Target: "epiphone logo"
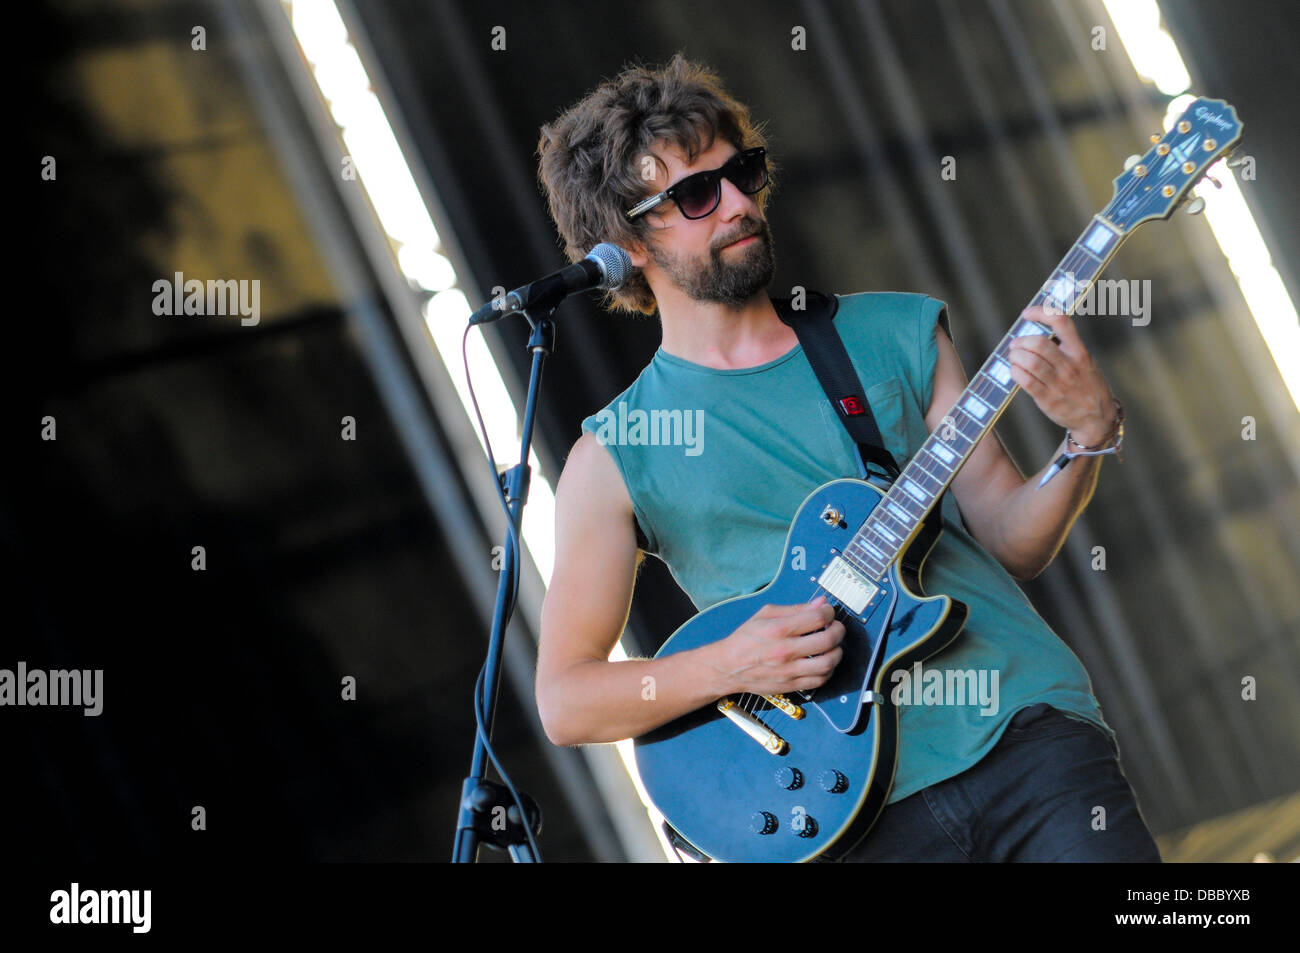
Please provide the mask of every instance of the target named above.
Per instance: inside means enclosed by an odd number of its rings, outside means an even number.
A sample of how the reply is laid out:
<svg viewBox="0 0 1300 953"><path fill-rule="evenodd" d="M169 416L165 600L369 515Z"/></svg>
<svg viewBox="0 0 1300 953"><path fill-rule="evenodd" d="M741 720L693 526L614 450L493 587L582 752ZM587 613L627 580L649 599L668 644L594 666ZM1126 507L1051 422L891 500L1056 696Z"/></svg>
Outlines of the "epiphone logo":
<svg viewBox="0 0 1300 953"><path fill-rule="evenodd" d="M1196 118L1210 124L1225 130L1229 129L1232 124L1227 118L1204 107L1200 107L1195 111Z"/></svg>

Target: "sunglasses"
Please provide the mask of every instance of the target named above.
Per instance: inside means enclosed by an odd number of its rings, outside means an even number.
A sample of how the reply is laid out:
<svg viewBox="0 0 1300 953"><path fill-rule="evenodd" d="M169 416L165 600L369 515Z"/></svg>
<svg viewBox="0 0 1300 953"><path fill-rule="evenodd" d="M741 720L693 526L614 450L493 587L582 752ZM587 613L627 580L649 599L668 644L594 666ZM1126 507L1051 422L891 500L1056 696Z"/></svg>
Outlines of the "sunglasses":
<svg viewBox="0 0 1300 953"><path fill-rule="evenodd" d="M694 173L685 177L667 189L642 201L625 213L629 220L635 219L666 201L674 201L685 218L694 220L709 216L720 204L723 178L729 179L743 194L751 195L760 191L768 184L768 171L764 147L756 147L738 153L718 169Z"/></svg>

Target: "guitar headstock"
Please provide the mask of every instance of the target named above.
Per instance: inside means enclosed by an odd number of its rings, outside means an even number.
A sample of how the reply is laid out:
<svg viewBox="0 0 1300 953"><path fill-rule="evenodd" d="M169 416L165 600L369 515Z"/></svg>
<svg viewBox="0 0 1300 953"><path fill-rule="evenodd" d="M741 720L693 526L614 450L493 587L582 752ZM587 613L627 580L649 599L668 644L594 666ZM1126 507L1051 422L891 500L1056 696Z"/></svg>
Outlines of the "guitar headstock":
<svg viewBox="0 0 1300 953"><path fill-rule="evenodd" d="M1149 151L1114 180L1114 197L1100 215L1123 232L1128 232L1147 221L1168 218L1210 166L1233 149L1241 139L1243 126L1233 106L1221 100L1197 98L1184 112L1171 129L1155 141Z"/></svg>

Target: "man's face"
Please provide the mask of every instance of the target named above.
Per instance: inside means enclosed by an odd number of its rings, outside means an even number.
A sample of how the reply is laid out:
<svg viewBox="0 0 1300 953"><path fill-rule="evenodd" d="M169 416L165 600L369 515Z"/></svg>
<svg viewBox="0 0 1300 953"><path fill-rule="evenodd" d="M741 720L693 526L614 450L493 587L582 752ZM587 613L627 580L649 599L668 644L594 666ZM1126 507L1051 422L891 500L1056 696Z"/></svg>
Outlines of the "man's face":
<svg viewBox="0 0 1300 953"><path fill-rule="evenodd" d="M746 195L724 177L719 207L703 219L686 219L674 202L666 202L645 215L652 227L646 242L646 255L660 273L694 300L739 307L769 285L775 270L774 248L770 229L757 203L758 195ZM647 185L650 192L663 190L688 175L719 168L739 150L719 136L709 148L688 165L682 152L671 145L653 150L660 162L653 165L657 177Z"/></svg>

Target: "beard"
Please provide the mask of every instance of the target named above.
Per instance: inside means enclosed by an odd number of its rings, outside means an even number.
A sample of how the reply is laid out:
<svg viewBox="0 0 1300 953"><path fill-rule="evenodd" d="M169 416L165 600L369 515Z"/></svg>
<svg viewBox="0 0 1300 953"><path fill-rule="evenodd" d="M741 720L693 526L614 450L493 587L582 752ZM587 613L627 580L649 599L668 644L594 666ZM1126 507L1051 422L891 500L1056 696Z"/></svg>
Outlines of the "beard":
<svg viewBox="0 0 1300 953"><path fill-rule="evenodd" d="M647 249L649 256L680 289L695 301L719 303L738 309L771 283L775 268L773 239L767 222L746 217L739 224L736 231L724 236L710 247L708 261L703 268L697 261L675 258L653 245ZM726 251L726 246L750 235L758 235L758 240L742 249Z"/></svg>

